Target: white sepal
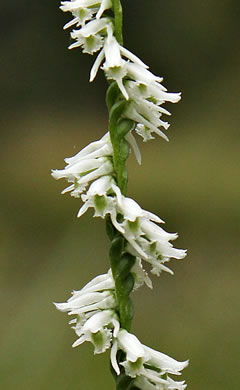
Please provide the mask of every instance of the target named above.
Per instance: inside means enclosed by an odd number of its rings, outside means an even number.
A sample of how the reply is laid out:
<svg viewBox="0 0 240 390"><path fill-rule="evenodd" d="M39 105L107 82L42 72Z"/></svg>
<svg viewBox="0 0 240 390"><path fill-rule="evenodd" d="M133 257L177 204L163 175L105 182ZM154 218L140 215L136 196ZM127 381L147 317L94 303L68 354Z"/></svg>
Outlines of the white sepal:
<svg viewBox="0 0 240 390"><path fill-rule="evenodd" d="M168 356L144 345L132 334L123 329L121 329L118 334L117 338L114 340L111 355L111 363L118 376L121 373L116 359L117 351L122 350L126 355L125 360L120 363L124 368L126 374L134 379L133 384L141 390L184 390L185 386L184 381L180 382L176 382L169 377L169 374L180 375L182 370L188 365L188 361L183 362L179 362Z"/></svg>
<svg viewBox="0 0 240 390"><path fill-rule="evenodd" d="M126 248L128 252L135 256L137 256L151 264L153 273L159 275L162 270L173 273L163 264L171 259L169 258L182 259L186 256L186 251L184 250L174 248L170 241L177 239L177 234L168 233L155 223L161 223L163 222L159 217L154 214L142 209L133 199L123 196L118 186L112 184L112 189L116 195L116 210L111 215L112 222L116 229L125 237L128 242ZM121 222L115 217L119 214L123 215Z"/></svg>
<svg viewBox="0 0 240 390"><path fill-rule="evenodd" d="M61 193L71 192L71 195L75 197L79 197L89 184L90 182L103 176L111 174L113 172L112 155L113 152L109 134L107 133L98 141L92 143L76 154L75 156L65 159L67 166L61 170L52 170L52 176L56 179L64 178L72 184Z"/></svg>

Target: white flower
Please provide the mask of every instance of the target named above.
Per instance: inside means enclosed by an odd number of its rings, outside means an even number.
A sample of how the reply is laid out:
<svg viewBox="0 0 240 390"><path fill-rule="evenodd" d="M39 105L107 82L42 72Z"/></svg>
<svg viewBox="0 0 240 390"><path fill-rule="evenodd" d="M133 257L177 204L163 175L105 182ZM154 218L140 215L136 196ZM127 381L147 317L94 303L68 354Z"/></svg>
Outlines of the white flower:
<svg viewBox="0 0 240 390"><path fill-rule="evenodd" d="M100 2L99 0L100 6L100 7L97 13L96 17L97 19L101 17L105 10L110 9L112 6L112 1L110 0L101 0Z"/></svg>
<svg viewBox="0 0 240 390"><path fill-rule="evenodd" d="M107 27L111 21L107 18L103 18L101 19L93 20L89 22L85 25L79 30L75 30L71 33L71 37L77 41L69 46L69 50L70 49L81 46L83 48L83 52L87 53L92 54L97 51L100 50L104 43L104 38L106 35Z"/></svg>
<svg viewBox="0 0 240 390"><path fill-rule="evenodd" d="M144 210L132 199L123 196L117 186L113 183L112 188L116 194L117 204L117 214L122 214L122 222L117 221L115 214L111 215L112 222L117 230L125 237L129 244L126 249L133 255L138 256L152 265L152 272L158 275L163 270L172 273L163 263L168 261L172 258L180 259L184 258L186 254L186 250L175 249L169 241L177 238L177 234L168 233L155 223L153 222L161 223L163 222L159 217L149 212Z"/></svg>
<svg viewBox="0 0 240 390"><path fill-rule="evenodd" d="M65 1L61 2L60 9L65 12L70 11L75 18L64 26L65 29L75 24L78 26L84 25L86 21L90 20L95 13L98 20L101 17L105 10L109 9L112 5L111 0L93 1L95 0L75 0L71 1Z"/></svg>
<svg viewBox="0 0 240 390"><path fill-rule="evenodd" d="M140 342L134 335L129 333L122 328L118 333L117 337L114 341L111 351L111 363L118 376L120 373L120 368L116 356L119 349L125 352L126 356L125 360L119 363L124 367L127 376L134 378L136 378L133 383L137 387L143 390L151 390L155 389L160 390L177 389L182 390L186 387L183 382L174 382L167 374L180 375L182 370L188 365L188 361L183 362L179 362L160 352L154 350L140 343Z"/></svg>
<svg viewBox="0 0 240 390"><path fill-rule="evenodd" d="M108 214L114 214L116 218L116 200L112 195L108 196L108 191L111 195L112 191L112 184L114 184L114 179L110 176L103 176L97 180L92 183L88 190L86 194L82 195L81 197L84 203L80 209L78 215L78 217L82 216L88 209L89 207L93 207L95 211L94 216L104 218Z"/></svg>
<svg viewBox="0 0 240 390"><path fill-rule="evenodd" d="M107 32L107 37L105 40L104 47L98 55L92 68L90 74L90 81L93 81L101 64L105 59L102 69L103 69L108 79L112 79L116 81L124 97L128 100L128 94L124 86L123 81L124 77L127 76L127 72L129 60L134 63L135 63L144 68L148 67L136 56L126 49L121 46L113 35L112 27L109 24ZM127 61L122 58L123 55L127 60Z"/></svg>
<svg viewBox="0 0 240 390"><path fill-rule="evenodd" d="M112 292L106 291L100 292L90 292L83 294L78 294L71 298L65 303L57 303L56 305L57 309L64 312L68 311L70 315L80 315L89 311L102 310L110 308L115 308L116 304L114 296Z"/></svg>
<svg viewBox="0 0 240 390"><path fill-rule="evenodd" d="M147 286L148 287L152 289L152 284L151 280L148 275L146 271L144 270L142 265L141 258L137 257L133 267L131 268L131 272L134 276L135 282L133 291L137 289L143 285L145 283Z"/></svg>
<svg viewBox="0 0 240 390"><path fill-rule="evenodd" d="M125 98L128 99L127 93L123 85L123 79L127 73L126 65L126 61L122 59L121 55L120 46L116 39L113 35L109 33L106 39L104 46L105 58L105 62L102 68L104 71L108 79L112 79L116 81L120 90Z"/></svg>
<svg viewBox="0 0 240 390"><path fill-rule="evenodd" d="M104 310L94 313L82 326L81 322L76 321L76 326L73 328L78 336L79 338L73 343L73 347L79 346L81 344L86 341L92 342L95 348L94 351L96 354L105 352L111 345L112 337L116 337L118 333L120 327L117 315L114 310Z"/></svg>
<svg viewBox="0 0 240 390"><path fill-rule="evenodd" d="M130 131L125 137L125 138L131 147L135 155L137 162L138 162L140 166L142 161L141 154L141 153L138 146L136 141L132 133L132 131Z"/></svg>
<svg viewBox="0 0 240 390"><path fill-rule="evenodd" d="M113 172L112 157L113 150L109 135L108 133L98 141L92 143L83 149L73 157L64 159L68 166L61 170L52 170L52 176L56 179L66 178L69 183L74 183L61 192L64 193L71 191L71 196L78 197L84 191L91 181L95 180L102 176L107 175Z"/></svg>
<svg viewBox="0 0 240 390"><path fill-rule="evenodd" d="M139 64L130 63L127 65L128 75L134 80L125 82L126 90L130 99L130 103L126 109L125 116L137 122L137 126L136 130L138 134L142 136L145 142L146 141L153 138L151 134L154 132L162 137L166 140L169 140L164 133L158 127L163 127L166 131L170 125L168 123L161 120L162 114L171 115L168 111L161 107L161 104L167 101L174 103L178 102L180 99L180 93L168 93L164 87L160 83L162 79L154 75Z"/></svg>
<svg viewBox="0 0 240 390"><path fill-rule="evenodd" d="M107 274L101 275L95 278L79 291L73 291L72 295L66 302L62 303L55 303L57 309L63 312L69 312L69 315L84 315L89 312L93 312L97 310L112 309L116 307L116 302L114 296L115 283L112 276L111 269Z"/></svg>
<svg viewBox="0 0 240 390"><path fill-rule="evenodd" d="M59 7L64 11L69 11L71 10L72 14L74 17L71 21L65 24L63 28L66 29L75 25L78 27L85 25L86 22L92 19L93 16L96 11L96 9L80 8L73 8L73 6L72 5L72 9L66 9L67 8L71 8L67 6L61 6L63 7Z"/></svg>
<svg viewBox="0 0 240 390"><path fill-rule="evenodd" d="M117 352L119 349L124 351L126 354L126 361L131 362L137 362L139 358L140 359L142 360L144 356L144 349L142 345L135 335L132 334L123 329L121 329L118 333L117 339L115 339L111 350L111 363L113 368L117 374L118 376L120 373L120 369L117 360ZM127 375L129 375L128 372Z"/></svg>
<svg viewBox="0 0 240 390"><path fill-rule="evenodd" d="M184 381L175 381L171 379L171 378L167 376L167 379L163 379L159 378L154 372L153 376L154 377L150 379L144 376L139 376L134 380L134 384L138 389L143 390L184 390L187 386Z"/></svg>
<svg viewBox="0 0 240 390"><path fill-rule="evenodd" d="M95 349L94 353L101 353L110 347L112 336L117 337L119 329L119 321L115 309L117 305L115 298L115 284L112 276L111 269L107 274L101 275L95 278L79 291L74 291L72 296L64 303L55 303L56 308L63 312L68 312L69 315L77 315L75 319L70 321L70 324L74 324L73 328L78 336L79 338L74 342L73 347L77 346L81 344L85 341L89 341L93 343Z"/></svg>

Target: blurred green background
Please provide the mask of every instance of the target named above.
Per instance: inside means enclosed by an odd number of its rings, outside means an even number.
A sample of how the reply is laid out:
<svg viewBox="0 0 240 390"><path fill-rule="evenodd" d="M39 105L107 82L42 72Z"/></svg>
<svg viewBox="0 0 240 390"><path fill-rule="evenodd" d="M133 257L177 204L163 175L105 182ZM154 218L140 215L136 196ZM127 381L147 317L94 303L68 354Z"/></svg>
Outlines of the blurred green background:
<svg viewBox="0 0 240 390"><path fill-rule="evenodd" d="M239 113L240 61L239 38L239 1L224 0L192 1L123 0L125 46L149 64L152 72L164 77L164 84L170 92L183 91L181 103L168 107L173 115L170 119L169 144L160 139L144 144L138 140L143 156L143 165L139 168L132 155L129 160L129 195L138 201L142 207L159 215L166 221L165 229L172 232L178 231L180 236L175 245L180 248L188 248L188 256L184 261L170 263L175 275L162 274L160 278L153 278L154 291L143 288L134 294L135 316L132 331L146 344L180 360L190 358L190 364L183 374L191 390L222 390L239 388L239 326L240 322L239 299L239 216ZM69 33L62 31L62 26L71 17L58 11L58 2L13 1L1 3L0 65L1 103L0 108L2 189L0 193L1 199L0 291L2 318L0 325L0 388L7 390L44 390L115 389L108 367L108 354L93 356L91 345L87 344L75 349L70 348L76 336L67 324L68 317L56 311L52 303L67 300L72 289L79 289L94 276L108 269L108 241L105 234L103 221L91 218L91 212L78 220L76 216L80 202L60 193L67 183L54 181L50 175L50 169L64 167L63 158L74 154L88 143L102 136L107 128L107 113L104 101L106 85L103 75L99 74L93 85L88 83L89 70L94 59L78 50L68 51Z"/></svg>

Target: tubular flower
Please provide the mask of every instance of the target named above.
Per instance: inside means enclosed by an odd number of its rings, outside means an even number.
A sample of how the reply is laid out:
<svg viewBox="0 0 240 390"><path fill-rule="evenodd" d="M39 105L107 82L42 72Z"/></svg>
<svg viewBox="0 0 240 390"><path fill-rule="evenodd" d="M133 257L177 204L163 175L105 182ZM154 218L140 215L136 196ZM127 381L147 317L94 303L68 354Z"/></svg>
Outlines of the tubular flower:
<svg viewBox="0 0 240 390"><path fill-rule="evenodd" d="M137 64L130 64L127 66L136 71L132 71L132 76L135 76L136 81L127 81L125 84L126 89L130 99L130 103L126 109L125 116L133 120L137 123L136 132L146 141L154 138L151 133L156 133L166 140L169 141L166 136L158 127L162 127L167 131L169 124L161 120L162 114L171 115L168 111L160 106L166 101L174 103L180 101L180 94L176 93L168 93L160 83L161 79L152 77L148 74L150 73L147 69L143 68Z"/></svg>
<svg viewBox="0 0 240 390"><path fill-rule="evenodd" d="M90 73L90 81L93 81L97 73L99 68L104 60L105 59L102 69L104 70L105 74L108 79L112 79L116 81L124 97L128 100L129 96L123 84L124 77L128 75L128 70L129 64L136 64L142 67L143 69L148 68L138 57L125 48L122 47L117 41L113 34L112 26L109 24L107 31L107 36L105 40L104 47L98 55ZM124 56L126 60L122 58Z"/></svg>
<svg viewBox="0 0 240 390"><path fill-rule="evenodd" d="M114 179L110 176L104 176L99 179L93 182L89 188L86 194L82 195L81 197L84 202L83 206L79 209L78 218L85 213L89 207L93 207L95 210L94 216L99 216L103 218L108 214L114 214L116 219L115 203L116 204L115 198L110 195L109 197L108 193L112 194L112 184L114 184Z"/></svg>
<svg viewBox="0 0 240 390"><path fill-rule="evenodd" d="M102 15L105 10L109 9L112 5L111 0L93 1L95 0L74 0L70 1L65 1L61 2L60 9L65 12L70 11L75 18L64 26L65 29L70 27L74 25L81 26L85 24L89 20L96 14L96 18L99 19Z"/></svg>
<svg viewBox="0 0 240 390"><path fill-rule="evenodd" d="M78 339L74 342L73 347L80 345L85 341L90 341L94 346L94 353L101 353L110 347L112 338L112 336L117 337L119 329L119 320L115 310L117 305L114 294L115 284L110 270L107 274L101 275L95 278L79 291L74 291L69 299L64 303L55 303L57 309L63 312L68 312L69 315L76 315L75 319L70 321L70 324L74 324L73 328L78 336Z"/></svg>
<svg viewBox="0 0 240 390"><path fill-rule="evenodd" d="M117 351L122 350L125 354L125 360L120 362L120 365L124 367L126 374L131 377L135 378L133 384L138 388L144 390L154 390L182 390L187 386L182 382L176 382L169 377L168 374L177 375L181 375L180 371L188 365L188 361L180 362L160 352L154 350L140 343L137 337L123 329L118 332L117 338L114 341L111 351L111 363L118 376L120 373L119 363L117 361Z"/></svg>
<svg viewBox="0 0 240 390"><path fill-rule="evenodd" d="M106 35L106 30L110 22L108 18L104 18L102 19L92 20L81 28L80 30L75 30L71 33L71 37L77 41L68 47L70 49L81 46L84 53L92 54L100 50L104 43L104 38Z"/></svg>
<svg viewBox="0 0 240 390"><path fill-rule="evenodd" d="M132 275L133 274L135 281L134 287L133 291L137 289L143 285L144 284L151 289L152 289L152 282L147 273L143 268L141 260L141 258L137 257L134 265L131 270Z"/></svg>
<svg viewBox="0 0 240 390"><path fill-rule="evenodd" d="M129 103L124 113L125 117L131 119L136 122L136 132L146 141L153 138L152 134L153 132L159 135L163 138L168 141L167 136L158 127L163 127L166 131L170 125L166 122L160 119L163 114L170 115L170 113L161 106L165 101L175 103L179 101L181 97L179 93L168 93L165 88L161 84L162 78L156 76L149 71L147 66L137 57L127 50L121 47L114 36L112 34L112 30L109 25L107 36L103 48L97 57L90 74L90 81L93 81L102 62L105 61L102 67L107 78L117 81L118 86L124 97Z"/></svg>
<svg viewBox="0 0 240 390"><path fill-rule="evenodd" d="M132 199L123 196L117 186L113 183L112 188L116 192L117 210L117 214L122 214L122 222L117 222L114 214L112 220L112 221L116 229L125 237L128 242L127 250L132 254L135 255L148 262L152 265L152 273L159 275L162 270L172 273L172 271L162 264L166 262L172 258L181 259L185 257L187 251L179 249L175 249L169 241L177 239L177 234L168 233L154 222L160 223L164 222L159 217L149 212L144 210Z"/></svg>
<svg viewBox="0 0 240 390"><path fill-rule="evenodd" d="M62 170L53 170L52 175L56 180L63 178L67 179L67 182L74 183L62 191L62 193L71 192L71 195L78 198L83 191L84 191L91 181L95 180L102 176L107 175L113 172L112 157L112 145L108 133L98 141L91 143L74 156L65 159L67 166Z"/></svg>

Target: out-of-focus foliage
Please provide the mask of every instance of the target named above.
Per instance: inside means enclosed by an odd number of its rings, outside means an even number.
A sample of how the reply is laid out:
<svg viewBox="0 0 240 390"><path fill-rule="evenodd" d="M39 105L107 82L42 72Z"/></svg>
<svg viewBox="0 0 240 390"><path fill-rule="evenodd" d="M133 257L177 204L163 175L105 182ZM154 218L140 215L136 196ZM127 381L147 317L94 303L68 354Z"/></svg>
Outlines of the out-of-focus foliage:
<svg viewBox="0 0 240 390"><path fill-rule="evenodd" d="M191 390L205 390L238 388L239 324L239 236L240 230L239 185L239 100L240 72L238 1L188 1L124 0L125 19L124 26L126 46L150 65L152 72L165 77L165 84L170 91L183 91L183 101L171 109L169 144L160 139L143 145L138 139L143 156L143 166L138 167L132 155L129 162L129 195L138 201L141 206L158 214L166 221L166 230L179 232L178 247L189 248L188 258L181 262L171 262L176 276L162 275L159 279L155 278L153 292L143 288L134 296L136 311L133 330L143 342L180 360L190 358L190 364L183 374ZM68 317L56 311L51 301L65 301L72 289L79 289L92 277L108 269L108 243L104 230L104 221L90 218L90 213L77 221L76 214L81 202L59 194L65 183L55 181L49 176L50 169L64 167L63 159L102 135L107 129L107 114L104 102L106 83L100 74L93 86L87 80L93 57L81 54L80 49L68 53L69 33L61 31L67 16L58 11L58 2L26 2L4 2L1 6L0 64L1 103L0 107L2 188L0 193L1 199L0 292L2 316L0 327L0 387L6 390L43 390L112 389L114 384L108 369L108 355L93 357L91 345L84 345L72 351L71 344L76 337L67 324Z"/></svg>

